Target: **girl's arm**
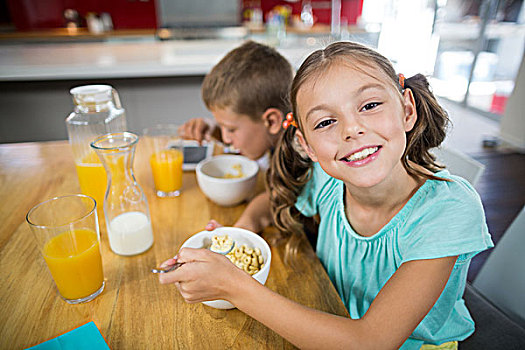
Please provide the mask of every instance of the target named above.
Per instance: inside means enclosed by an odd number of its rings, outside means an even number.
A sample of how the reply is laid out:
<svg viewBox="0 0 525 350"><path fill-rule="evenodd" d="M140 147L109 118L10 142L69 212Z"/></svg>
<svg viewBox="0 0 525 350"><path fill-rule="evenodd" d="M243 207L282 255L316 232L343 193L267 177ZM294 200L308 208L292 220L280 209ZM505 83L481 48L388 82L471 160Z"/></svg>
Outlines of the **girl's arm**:
<svg viewBox="0 0 525 350"><path fill-rule="evenodd" d="M437 301L447 282L457 257L413 261L402 264L381 290L362 319L355 320L326 313L305 307L286 298L261 285L255 280L232 264L223 256L204 250L182 249L179 255L179 261L189 262L173 272L159 276L162 283L178 282L178 288L187 302L197 302L216 299L225 299L233 303L236 307L273 330L300 348L343 348L348 349L387 348L398 348L409 336Z"/></svg>
<svg viewBox="0 0 525 350"><path fill-rule="evenodd" d="M249 203L240 217L234 225L236 227L244 228L251 231L256 232L261 232L272 223L272 219L270 207L270 202L269 195L266 191L259 194Z"/></svg>
<svg viewBox="0 0 525 350"><path fill-rule="evenodd" d="M430 310L441 294L447 282L457 257L412 261L403 264L390 279L374 300L364 317L358 320L354 320L325 313L304 307L252 282L243 284L243 290L234 294L230 301L238 308L275 331L300 348L333 348L358 349L379 348L383 349L400 347Z"/></svg>

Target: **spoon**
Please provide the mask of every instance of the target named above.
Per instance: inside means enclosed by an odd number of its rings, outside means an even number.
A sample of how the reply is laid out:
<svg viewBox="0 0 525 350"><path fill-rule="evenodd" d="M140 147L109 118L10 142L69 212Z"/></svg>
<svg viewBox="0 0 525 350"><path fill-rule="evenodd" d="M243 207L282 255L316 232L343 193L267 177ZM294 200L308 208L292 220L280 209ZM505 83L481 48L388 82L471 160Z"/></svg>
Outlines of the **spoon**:
<svg viewBox="0 0 525 350"><path fill-rule="evenodd" d="M235 246L235 241L234 241L230 239L230 240L225 243L228 243L221 246L213 244L208 249L214 252L222 255L226 255L232 251ZM178 262L173 265L169 266L165 268L155 268L151 269L152 274L153 273L167 273L172 271L178 268L185 263L180 263Z"/></svg>
<svg viewBox="0 0 525 350"><path fill-rule="evenodd" d="M184 264L182 263L176 263L173 265L169 266L165 268L155 268L151 269L151 272L154 273L167 273L172 271Z"/></svg>
<svg viewBox="0 0 525 350"><path fill-rule="evenodd" d="M225 237L227 237L226 241L222 242L213 241L211 245L208 249L214 252L219 254L226 255L231 252L234 248L236 244L235 241L228 236Z"/></svg>

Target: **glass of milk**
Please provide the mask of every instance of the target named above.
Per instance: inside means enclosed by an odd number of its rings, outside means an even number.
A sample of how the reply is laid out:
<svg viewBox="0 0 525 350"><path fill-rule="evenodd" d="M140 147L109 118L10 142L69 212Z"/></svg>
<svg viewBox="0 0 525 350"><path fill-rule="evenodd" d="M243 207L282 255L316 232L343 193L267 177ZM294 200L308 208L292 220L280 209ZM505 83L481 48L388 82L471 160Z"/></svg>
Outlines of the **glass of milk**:
<svg viewBox="0 0 525 350"><path fill-rule="evenodd" d="M108 133L97 138L91 143L91 147L95 150L105 168L107 175L107 186L103 206L110 247L113 252L119 255L129 256L139 254L149 249L153 243L152 225L147 200L142 189L136 180L132 169L135 150L139 137L131 132Z"/></svg>

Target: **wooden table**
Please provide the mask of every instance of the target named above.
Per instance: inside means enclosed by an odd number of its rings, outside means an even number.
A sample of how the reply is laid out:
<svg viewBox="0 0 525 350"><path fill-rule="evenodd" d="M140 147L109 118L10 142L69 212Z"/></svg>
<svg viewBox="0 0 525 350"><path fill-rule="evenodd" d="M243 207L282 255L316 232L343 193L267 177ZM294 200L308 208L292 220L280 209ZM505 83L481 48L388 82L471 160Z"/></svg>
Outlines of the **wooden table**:
<svg viewBox="0 0 525 350"><path fill-rule="evenodd" d="M291 344L268 328L236 309L220 311L201 304L186 304L173 285L159 285L157 277L149 270L176 253L183 242L193 233L201 231L211 217L226 225L232 225L244 209L245 204L230 208L221 207L206 199L199 189L193 172L184 173L182 193L180 197L167 199L156 198L153 191L153 181L139 141L134 167L137 179L146 193L150 208L155 240L153 247L144 253L133 257L118 256L110 251L105 227L101 225L101 246L106 284L104 292L90 303L70 305L60 298L43 259L38 250L25 217L29 209L37 203L56 196L80 192L72 154L67 141L0 145L0 267L0 349L19 349L28 347L57 336L93 320L112 349L134 349L293 348ZM348 315L346 310L318 259L312 254L299 255L301 271L296 271L283 263L283 246L273 245L270 274L265 286L306 306L341 315ZM268 228L262 235L267 239L275 232Z"/></svg>

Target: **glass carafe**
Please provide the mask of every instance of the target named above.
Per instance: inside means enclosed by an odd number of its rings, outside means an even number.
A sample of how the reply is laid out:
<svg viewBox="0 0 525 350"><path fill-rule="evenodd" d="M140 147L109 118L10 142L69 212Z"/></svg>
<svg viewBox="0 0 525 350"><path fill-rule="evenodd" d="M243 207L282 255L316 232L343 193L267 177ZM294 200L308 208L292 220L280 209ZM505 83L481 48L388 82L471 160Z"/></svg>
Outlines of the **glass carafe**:
<svg viewBox="0 0 525 350"><path fill-rule="evenodd" d="M103 204L106 225L110 246L113 252L120 255L134 255L142 253L151 247L153 243L152 228L148 205L144 192L135 179L132 167L136 145L139 139L137 135L129 132L106 134L94 140L91 145L100 158L107 174L107 188Z"/></svg>
<svg viewBox="0 0 525 350"><path fill-rule="evenodd" d="M97 212L102 218L102 206L107 183L105 171L98 157L89 144L97 137L109 133L123 132L127 130L125 112L121 105L117 92L110 85L87 85L77 87L70 90L75 107L66 120L68 135L75 161L81 192L94 198L97 203Z"/></svg>

